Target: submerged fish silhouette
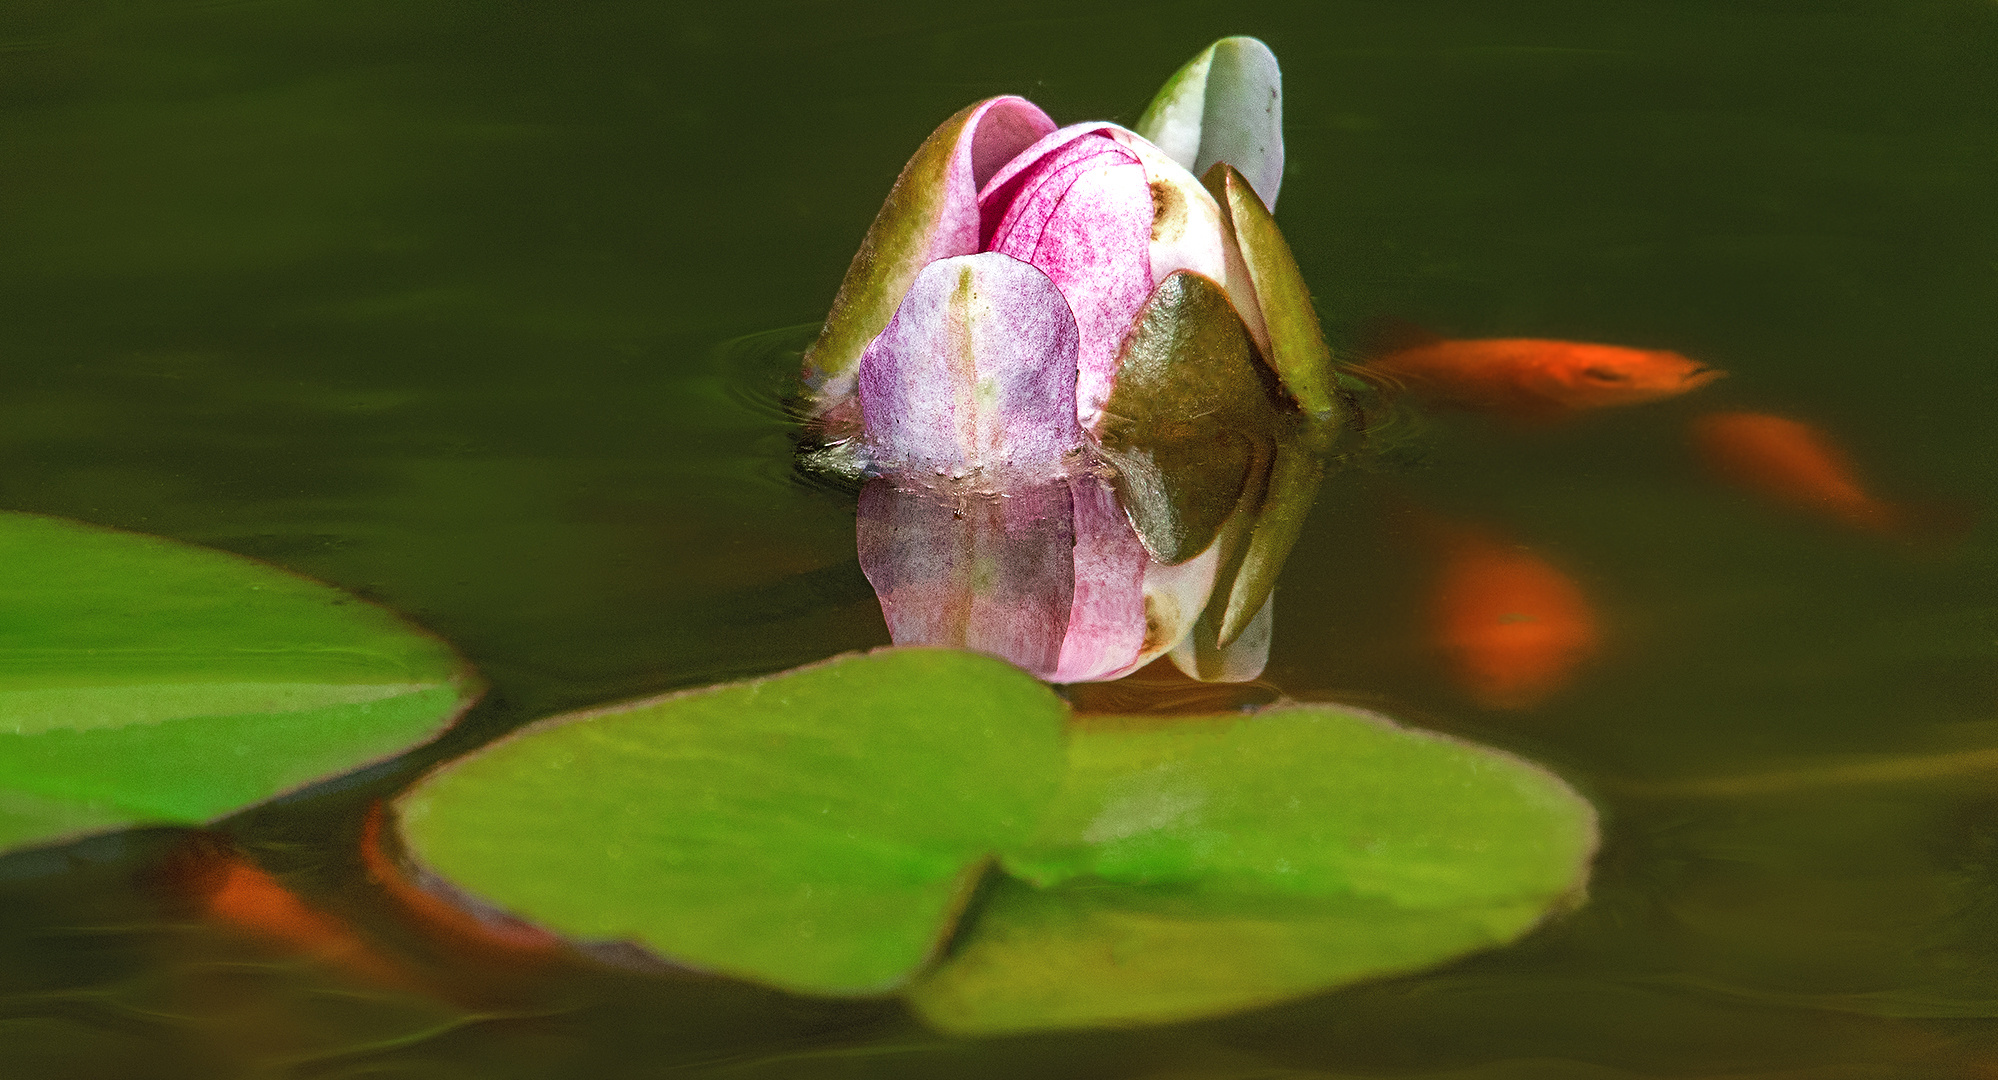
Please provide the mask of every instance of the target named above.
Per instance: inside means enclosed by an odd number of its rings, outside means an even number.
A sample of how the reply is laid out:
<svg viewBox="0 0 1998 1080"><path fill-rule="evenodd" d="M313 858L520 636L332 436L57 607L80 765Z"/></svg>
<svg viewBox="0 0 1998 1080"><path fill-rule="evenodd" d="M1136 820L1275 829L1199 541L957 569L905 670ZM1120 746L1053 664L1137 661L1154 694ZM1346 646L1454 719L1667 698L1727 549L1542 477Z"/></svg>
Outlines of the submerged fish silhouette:
<svg viewBox="0 0 1998 1080"><path fill-rule="evenodd" d="M1934 539L1950 537L1969 526L1969 515L1959 508L1922 506L1882 499L1868 489L1845 454L1820 429L1801 421L1766 413L1735 411L1704 414L1693 421L1690 431L1695 448L1716 476L1779 504L1811 513L1854 529L1892 536Z"/></svg>
<svg viewBox="0 0 1998 1080"><path fill-rule="evenodd" d="M1569 684L1577 667L1596 653L1600 638L1596 617L1582 589L1549 562L1482 529L1453 523L1431 523L1429 530L1442 556L1430 594L1429 613L1432 639L1465 694L1493 709L1525 709L1539 704Z"/></svg>
<svg viewBox="0 0 1998 1080"><path fill-rule="evenodd" d="M421 991L421 980L406 966L380 952L345 921L312 905L242 853L222 843L203 839L182 852L178 878L207 920L236 932L305 956L373 984L404 991Z"/></svg>

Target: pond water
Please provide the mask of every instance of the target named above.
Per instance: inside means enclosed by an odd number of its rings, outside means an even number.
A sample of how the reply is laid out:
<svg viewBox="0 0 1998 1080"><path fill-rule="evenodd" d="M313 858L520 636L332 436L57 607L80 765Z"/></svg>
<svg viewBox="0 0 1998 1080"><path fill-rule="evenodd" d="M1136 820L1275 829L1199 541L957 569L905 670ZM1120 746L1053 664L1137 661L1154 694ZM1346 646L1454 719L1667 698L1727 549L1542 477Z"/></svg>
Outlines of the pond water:
<svg viewBox="0 0 1998 1080"><path fill-rule="evenodd" d="M1246 1015L1160 1028L966 1041L931 1035L893 1003L816 1001L735 984L600 970L494 974L463 1001L369 987L176 913L147 870L185 831L138 830L0 860L0 1071L20 1077L1378 1077L1969 1077L1998 1075L1998 462L1998 7L1987 0L1228 4L608 3L9 1L0 12L0 508L66 515L249 554L379 600L451 640L489 680L490 695L442 744L226 822L227 831L289 885L447 980L485 969L393 922L353 852L365 808L433 763L549 712L780 669L888 640L855 554L852 498L796 476L780 386L902 161L937 121L982 95L1025 92L1061 121L1134 118L1163 76L1218 35L1260 35L1284 61L1289 166L1280 217L1338 351L1384 314L1459 336L1540 336L1672 348L1733 372L1692 397L1527 431L1458 415L1406 422L1385 452L1329 482L1280 586L1268 685L1295 698L1351 702L1545 760L1600 804L1606 833L1589 904L1507 950ZM1425 640L1409 506L1498 528L1569 570L1597 604L1606 648L1567 691L1533 710L1489 711L1462 696ZM1711 407L1776 410L1834 433L1881 491L1983 513L1966 537L1926 544L1847 532L1711 483L1687 447L1687 421Z"/></svg>

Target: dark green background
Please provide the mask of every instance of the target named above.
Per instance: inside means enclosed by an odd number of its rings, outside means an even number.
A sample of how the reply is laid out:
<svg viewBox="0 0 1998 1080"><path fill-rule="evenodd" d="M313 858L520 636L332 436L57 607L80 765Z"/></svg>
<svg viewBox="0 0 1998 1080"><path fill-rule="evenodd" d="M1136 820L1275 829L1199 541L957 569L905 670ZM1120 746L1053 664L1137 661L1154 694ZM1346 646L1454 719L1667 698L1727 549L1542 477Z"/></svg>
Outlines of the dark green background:
<svg viewBox="0 0 1998 1080"><path fill-rule="evenodd" d="M348 854L359 808L428 761L548 711L789 666L886 639L854 557L850 502L794 480L772 388L798 333L743 337L816 321L900 163L936 122L981 95L1025 92L1061 120L1132 119L1167 73L1217 35L1261 35L1284 62L1289 165L1279 215L1338 348L1383 314L1464 336L1551 336L1674 348L1735 373L1694 398L1525 434L1456 419L1399 424L1386 457L1331 482L1281 587L1270 681L1291 695L1349 700L1546 759L1601 801L1609 832L1591 905L1515 948L1423 975L1181 1028L955 1043L925 1034L891 1005L818 1003L724 985L612 974L555 978L485 1015L379 995L176 917L141 872L177 835L135 833L0 860L0 1053L9 1076L727 1077L1954 1077L1998 1074L1998 788L1946 755L1998 747L1998 552L1988 506L1998 461L1998 4L1962 2L1389 2L1273 5L275 2L0 1L0 508L64 514L256 555L383 601L457 643L492 681L493 695L441 749L243 819L233 829L292 884L366 925L377 902ZM1503 528L1571 570L1599 602L1610 645L1571 693L1529 714L1484 713L1456 695L1419 638L1423 565L1400 508L1410 503ZM1818 422L1848 445L1880 491L1986 510L1969 539L1941 549L1841 534L1708 484L1685 448L1685 419L1713 405L1774 409ZM1673 795L1642 783L1891 760L1934 754L1931 778L1897 783L1809 780L1763 794Z"/></svg>

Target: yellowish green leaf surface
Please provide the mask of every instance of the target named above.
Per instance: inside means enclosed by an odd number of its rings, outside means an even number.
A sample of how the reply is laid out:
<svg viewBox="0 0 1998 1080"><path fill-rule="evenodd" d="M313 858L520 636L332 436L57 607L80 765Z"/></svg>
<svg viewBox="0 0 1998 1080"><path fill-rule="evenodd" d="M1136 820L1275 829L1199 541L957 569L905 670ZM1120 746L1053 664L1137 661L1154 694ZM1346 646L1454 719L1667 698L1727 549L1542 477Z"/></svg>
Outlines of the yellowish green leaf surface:
<svg viewBox="0 0 1998 1080"><path fill-rule="evenodd" d="M26 846L134 824L203 822L314 781L394 754L436 735L476 694L468 668L446 645L379 608L323 585L244 558L152 537L35 515L0 512L0 847Z"/></svg>
<svg viewBox="0 0 1998 1080"><path fill-rule="evenodd" d="M1246 716L1158 719L1090 718L1072 732L1066 783L1031 844L1009 851L1001 862L1011 877L990 899L948 960L911 989L909 999L927 1020L946 1031L986 1033L1066 1026L1155 1022L1240 1009L1373 976L1412 970L1512 940L1551 911L1580 898L1597 839L1591 805L1546 770L1501 752L1406 728L1360 710L1293 704Z"/></svg>
<svg viewBox="0 0 1998 1080"><path fill-rule="evenodd" d="M1025 844L1061 781L1065 706L1047 687L1014 667L978 654L943 649L900 649L843 657L776 676L543 721L431 774L398 802L408 853L458 887L486 902L572 939L630 941L674 962L809 993L862 994L892 991L934 956L994 852Z"/></svg>

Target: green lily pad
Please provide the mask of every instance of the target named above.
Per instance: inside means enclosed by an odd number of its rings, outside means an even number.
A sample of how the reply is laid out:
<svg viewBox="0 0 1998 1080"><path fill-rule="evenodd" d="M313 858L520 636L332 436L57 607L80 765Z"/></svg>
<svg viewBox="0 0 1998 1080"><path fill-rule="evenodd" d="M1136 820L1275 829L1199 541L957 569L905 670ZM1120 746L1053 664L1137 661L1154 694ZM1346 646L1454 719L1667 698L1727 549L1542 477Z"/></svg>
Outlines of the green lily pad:
<svg viewBox="0 0 1998 1080"><path fill-rule="evenodd" d="M941 649L898 649L841 658L776 676L543 721L431 774L398 802L408 853L454 885L499 908L571 938L629 940L676 962L808 993L864 994L892 990L933 957L994 853L1026 843L1061 780L1065 708L1047 687L1012 666L977 654Z"/></svg>
<svg viewBox="0 0 1998 1080"><path fill-rule="evenodd" d="M381 759L435 736L476 694L470 671L444 644L379 609L329 587L244 558L161 539L31 514L0 513L0 850L138 824L203 822L307 783Z"/></svg>
<svg viewBox="0 0 1998 1080"><path fill-rule="evenodd" d="M1597 838L1591 806L1546 770L1498 751L1403 728L1374 715L1329 706L1280 706L1255 715L1176 719L1094 718L1072 733L1068 779L1033 842L1002 856L1010 880L995 890L948 960L909 989L907 997L928 1022L946 1031L979 1034L1055 1027L1160 1022L1246 1008L1375 976L1408 971L1512 940L1582 893Z"/></svg>

